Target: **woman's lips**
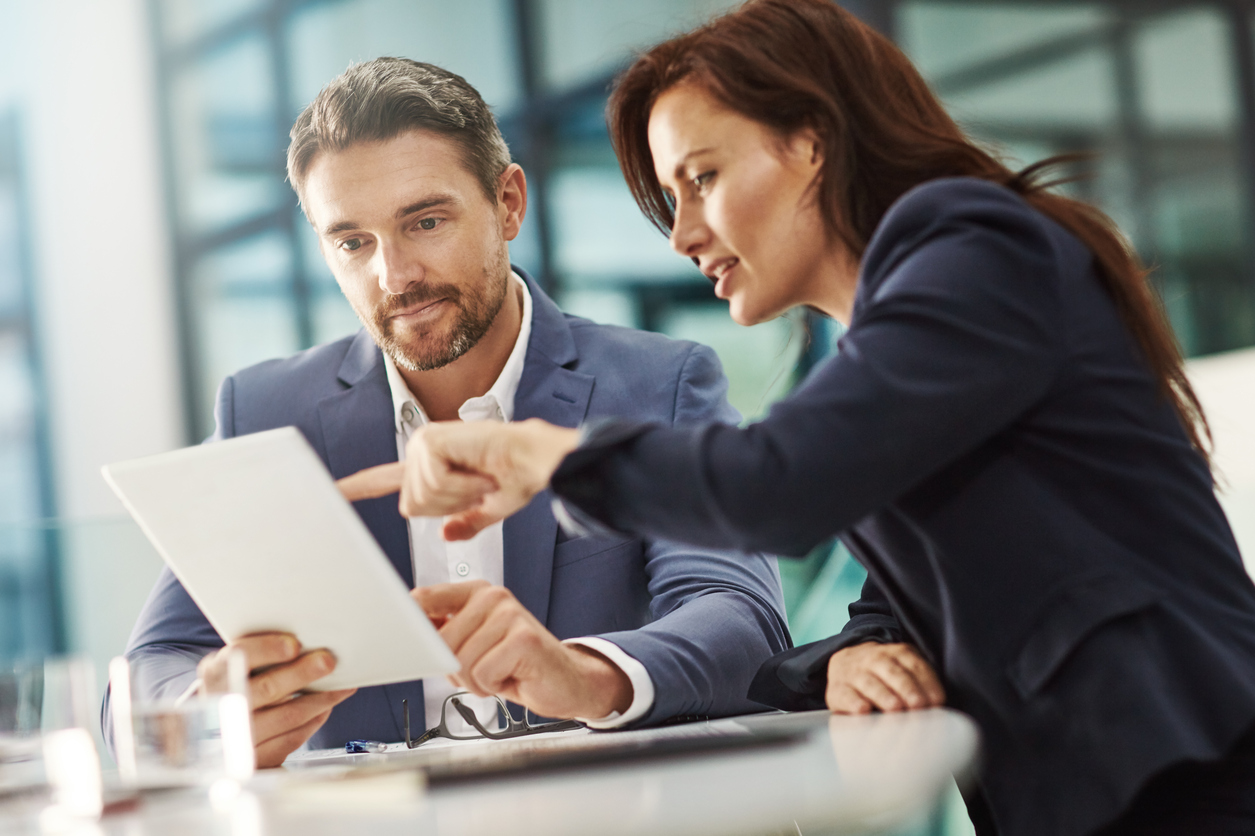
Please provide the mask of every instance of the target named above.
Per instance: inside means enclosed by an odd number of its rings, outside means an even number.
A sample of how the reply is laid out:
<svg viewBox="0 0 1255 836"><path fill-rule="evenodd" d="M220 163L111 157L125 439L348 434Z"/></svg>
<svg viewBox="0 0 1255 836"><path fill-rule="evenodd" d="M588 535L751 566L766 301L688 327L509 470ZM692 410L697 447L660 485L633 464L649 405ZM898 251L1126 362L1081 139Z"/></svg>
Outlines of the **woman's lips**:
<svg viewBox="0 0 1255 836"><path fill-rule="evenodd" d="M715 283L714 291L716 296L721 299L727 299L728 295L730 276L739 264L739 259L734 258L718 264L713 271L712 279Z"/></svg>

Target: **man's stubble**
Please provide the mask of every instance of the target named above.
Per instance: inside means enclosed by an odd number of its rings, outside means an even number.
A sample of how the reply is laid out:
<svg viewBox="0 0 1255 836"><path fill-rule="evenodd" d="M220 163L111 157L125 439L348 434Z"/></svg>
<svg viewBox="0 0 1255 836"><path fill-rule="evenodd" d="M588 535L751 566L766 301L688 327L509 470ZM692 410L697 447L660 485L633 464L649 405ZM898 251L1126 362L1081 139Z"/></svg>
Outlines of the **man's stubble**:
<svg viewBox="0 0 1255 836"><path fill-rule="evenodd" d="M510 268L508 254L503 242L499 257L482 269L482 281L475 292L467 293L465 288L449 284L420 284L387 299L368 317L361 317L376 343L403 369L416 372L435 370L454 362L477 344L489 330L503 306L509 285ZM427 331L410 334L408 340L396 335L391 318L395 313L443 298L459 308L457 317L446 335L434 335Z"/></svg>

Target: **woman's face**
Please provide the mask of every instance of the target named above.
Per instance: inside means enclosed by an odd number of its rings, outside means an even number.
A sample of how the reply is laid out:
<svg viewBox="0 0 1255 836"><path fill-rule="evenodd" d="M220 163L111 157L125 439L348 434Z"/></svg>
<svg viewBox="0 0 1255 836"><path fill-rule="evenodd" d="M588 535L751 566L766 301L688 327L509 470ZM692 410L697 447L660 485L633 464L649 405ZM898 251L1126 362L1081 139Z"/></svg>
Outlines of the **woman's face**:
<svg viewBox="0 0 1255 836"><path fill-rule="evenodd" d="M809 304L846 321L854 280L841 247L832 243L816 201L814 188L823 160L813 134L806 130L784 139L762 124L727 109L697 84L681 84L662 93L651 111L647 135L660 185L674 200L676 217L669 242L679 254L694 259L703 273L715 283L716 296L729 301L731 317L742 326L766 321L797 305Z"/></svg>

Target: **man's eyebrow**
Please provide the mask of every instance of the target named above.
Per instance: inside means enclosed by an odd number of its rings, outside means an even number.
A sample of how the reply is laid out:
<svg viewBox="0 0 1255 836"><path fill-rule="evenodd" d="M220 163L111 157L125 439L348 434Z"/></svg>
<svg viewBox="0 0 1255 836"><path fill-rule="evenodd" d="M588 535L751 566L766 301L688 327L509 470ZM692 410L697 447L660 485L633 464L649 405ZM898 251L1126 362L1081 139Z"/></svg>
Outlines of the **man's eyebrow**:
<svg viewBox="0 0 1255 836"><path fill-rule="evenodd" d="M452 193L434 195L399 209L395 214L395 218L399 220L409 215L417 213L433 208L444 206L451 206L457 203L457 199Z"/></svg>
<svg viewBox="0 0 1255 836"><path fill-rule="evenodd" d="M682 157L675 167L674 171L674 175L678 178L683 176L685 168L689 160L696 156L714 151L714 147L703 147L689 152Z"/></svg>
<svg viewBox="0 0 1255 836"><path fill-rule="evenodd" d="M434 195L408 205L397 210L394 216L398 220L410 215L441 206L451 206L457 203L457 198L452 194L446 193ZM359 228L361 224L351 220L343 220L331 224L322 231L323 236L330 237L342 232Z"/></svg>

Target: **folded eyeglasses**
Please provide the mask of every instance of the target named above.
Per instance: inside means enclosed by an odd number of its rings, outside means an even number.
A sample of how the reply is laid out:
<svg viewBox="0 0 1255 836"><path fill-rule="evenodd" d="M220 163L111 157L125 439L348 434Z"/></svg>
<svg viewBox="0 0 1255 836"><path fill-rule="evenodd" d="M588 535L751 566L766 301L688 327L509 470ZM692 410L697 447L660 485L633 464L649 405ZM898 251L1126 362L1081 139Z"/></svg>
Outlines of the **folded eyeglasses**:
<svg viewBox="0 0 1255 836"><path fill-rule="evenodd" d="M503 699L493 696L506 723L505 729L491 730L482 724L471 707L465 704L461 698L471 695L463 690L446 697L442 705L440 722L436 727L429 729L416 739L412 740L408 700L402 699L405 740L407 748L412 749L434 739L465 740L477 739L481 737L496 740L501 740L530 735L581 728L582 724L574 720L566 720L535 724L529 723L528 712L525 708L522 719L515 720ZM474 729L476 733L454 733L448 725L448 712L451 705L460 717Z"/></svg>

